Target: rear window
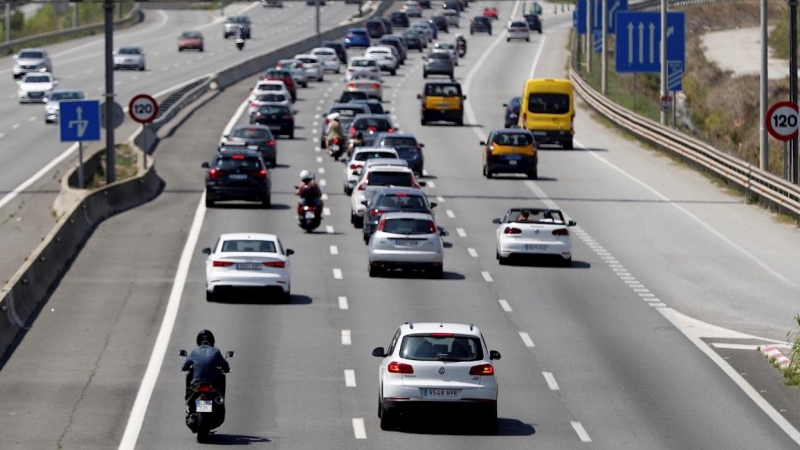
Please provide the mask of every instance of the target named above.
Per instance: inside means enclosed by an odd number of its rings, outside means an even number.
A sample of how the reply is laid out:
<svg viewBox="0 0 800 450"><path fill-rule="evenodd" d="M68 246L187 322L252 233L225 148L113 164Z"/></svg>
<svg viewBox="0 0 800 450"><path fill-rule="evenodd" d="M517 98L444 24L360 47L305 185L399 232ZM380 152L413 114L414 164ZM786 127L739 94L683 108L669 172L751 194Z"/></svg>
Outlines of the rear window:
<svg viewBox="0 0 800 450"><path fill-rule="evenodd" d="M269 70L266 75L270 77L281 78L291 78L291 73L287 71L283 70L276 70L272 69L274 70Z"/></svg>
<svg viewBox="0 0 800 450"><path fill-rule="evenodd" d="M183 38L192 39L201 39L202 37L203 36L199 33L195 32L184 32L182 35Z"/></svg>
<svg viewBox="0 0 800 450"><path fill-rule="evenodd" d="M362 91L358 91L352 92L348 91L344 91L340 98L340 102L347 103L355 99L363 99L365 100L370 98L367 93Z"/></svg>
<svg viewBox="0 0 800 450"><path fill-rule="evenodd" d="M365 24L367 28L375 29L379 29L384 27L384 25L382 21L381 22L375 21L369 21Z"/></svg>
<svg viewBox="0 0 800 450"><path fill-rule="evenodd" d="M23 79L27 83L47 83L51 82L51 78L47 75L28 75Z"/></svg>
<svg viewBox="0 0 800 450"><path fill-rule="evenodd" d="M276 253L276 247L275 242L271 241L257 240L225 240L222 245L221 252L253 252Z"/></svg>
<svg viewBox="0 0 800 450"><path fill-rule="evenodd" d="M256 101L263 102L282 102L286 101L286 96L282 94L274 93L269 93L265 94L259 94Z"/></svg>
<svg viewBox="0 0 800 450"><path fill-rule="evenodd" d="M126 48L121 48L118 50L118 54L125 55L137 55L141 53L141 51L137 48L133 48L130 47Z"/></svg>
<svg viewBox="0 0 800 450"><path fill-rule="evenodd" d="M353 29L355 30L350 30L350 33L354 35L366 35L366 31L361 29Z"/></svg>
<svg viewBox="0 0 800 450"><path fill-rule="evenodd" d="M426 361L474 361L483 359L483 352L482 347L478 338L472 337L453 336L443 337L427 335L408 335L403 338L400 349L400 355L403 359Z"/></svg>
<svg viewBox="0 0 800 450"><path fill-rule="evenodd" d="M387 137L382 140L381 145L389 147L400 146L416 146L418 141L413 137Z"/></svg>
<svg viewBox="0 0 800 450"><path fill-rule="evenodd" d="M353 120L356 115L364 113L363 109L359 108L343 108L345 107L340 108L336 107L338 108L333 108L329 111L329 115L335 112L339 113L344 119L349 120Z"/></svg>
<svg viewBox="0 0 800 450"><path fill-rule="evenodd" d="M533 140L532 136L528 133L498 133L493 139L493 143L500 145L515 146L527 146L532 144Z"/></svg>
<svg viewBox="0 0 800 450"><path fill-rule="evenodd" d="M533 93L529 95L528 102L528 112L534 113L555 114L567 114L570 110L570 97L565 94L537 93Z"/></svg>
<svg viewBox="0 0 800 450"><path fill-rule="evenodd" d="M56 92L50 95L50 101L59 100L57 101L66 100L78 100L86 98L82 92Z"/></svg>
<svg viewBox="0 0 800 450"><path fill-rule="evenodd" d="M420 158L420 152L416 148L412 147L400 147L396 149L398 155L401 159L408 160L414 160Z"/></svg>
<svg viewBox="0 0 800 450"><path fill-rule="evenodd" d="M376 61L372 59L356 59L358 60L353 60L351 63L351 67L372 67L377 66L377 61Z"/></svg>
<svg viewBox="0 0 800 450"><path fill-rule="evenodd" d="M395 186L412 187L412 178L410 173L402 172L381 172L375 171L369 173L369 177L367 185L372 186Z"/></svg>
<svg viewBox="0 0 800 450"><path fill-rule="evenodd" d="M528 27L527 22L513 22L510 26L510 28L519 29L527 29Z"/></svg>
<svg viewBox="0 0 800 450"><path fill-rule="evenodd" d="M407 235L425 235L434 233L437 231L435 226L432 221L422 219L400 218L394 218L385 220L382 231L387 233Z"/></svg>
<svg viewBox="0 0 800 450"><path fill-rule="evenodd" d="M461 90L460 85L450 84L427 84L425 90L425 96L443 96L447 97L452 96L461 96Z"/></svg>
<svg viewBox="0 0 800 450"><path fill-rule="evenodd" d="M474 23L478 23L485 24L489 22L489 19L485 17L479 16L477 18L476 16L473 20Z"/></svg>
<svg viewBox="0 0 800 450"><path fill-rule="evenodd" d="M383 158L396 159L396 154L389 152L360 152L355 155L355 161L365 161L370 159Z"/></svg>
<svg viewBox="0 0 800 450"><path fill-rule="evenodd" d="M388 120L380 118L360 118L355 121L352 126L359 130L367 130L372 129L372 131L379 131L377 132L387 131L391 128Z"/></svg>
<svg viewBox="0 0 800 450"><path fill-rule="evenodd" d="M215 162L214 168L224 171L231 171L239 169L250 170L259 170L264 168L259 158L252 156L246 156L242 159L235 159L231 156L225 155L219 155Z"/></svg>
<svg viewBox="0 0 800 450"><path fill-rule="evenodd" d="M560 222L565 223L566 221L561 212L556 210L510 210L508 217L508 222L525 223L547 223Z"/></svg>
<svg viewBox="0 0 800 450"><path fill-rule="evenodd" d="M289 115L291 114L288 108L284 106L278 105L261 105L258 111L263 115Z"/></svg>
<svg viewBox="0 0 800 450"><path fill-rule="evenodd" d="M301 62L310 64L319 62L318 61L317 58L306 57L302 57L300 58L296 58Z"/></svg>
<svg viewBox="0 0 800 450"><path fill-rule="evenodd" d="M380 207L399 208L414 208L416 209L427 208L426 203L422 197L415 195L409 195L403 194L401 195L391 194L381 196L376 205Z"/></svg>
<svg viewBox="0 0 800 450"><path fill-rule="evenodd" d="M449 54L444 52L432 52L427 55L427 59L448 60L452 59L451 58Z"/></svg>
<svg viewBox="0 0 800 450"><path fill-rule="evenodd" d="M257 90L260 91L282 91L284 87L278 84L260 84Z"/></svg>
<svg viewBox="0 0 800 450"><path fill-rule="evenodd" d="M269 129L261 128L241 128L233 131L231 137L237 138L248 139L271 139L272 137L271 133Z"/></svg>

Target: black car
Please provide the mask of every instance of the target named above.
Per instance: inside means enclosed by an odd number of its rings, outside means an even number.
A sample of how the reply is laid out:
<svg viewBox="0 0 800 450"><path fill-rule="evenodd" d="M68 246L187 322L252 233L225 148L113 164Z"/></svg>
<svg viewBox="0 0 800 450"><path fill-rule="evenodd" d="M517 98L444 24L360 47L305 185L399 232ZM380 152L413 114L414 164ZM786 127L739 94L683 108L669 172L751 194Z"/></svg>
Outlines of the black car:
<svg viewBox="0 0 800 450"><path fill-rule="evenodd" d="M454 62L450 53L441 51L443 52L430 52L425 56L423 68L423 78L427 78L427 76L432 74L449 76L452 79L454 79Z"/></svg>
<svg viewBox="0 0 800 450"><path fill-rule="evenodd" d="M418 142L414 135L406 133L382 133L377 136L374 144L376 147L393 148L397 151L399 157L407 162L409 168L411 168L417 178L422 177L424 166L424 156L423 152L424 144Z"/></svg>
<svg viewBox="0 0 800 450"><path fill-rule="evenodd" d="M396 26L406 28L410 26L410 21L408 16L405 12L401 11L395 11L390 14L390 19L395 27Z"/></svg>
<svg viewBox="0 0 800 450"><path fill-rule="evenodd" d="M383 21L386 30L386 34L391 34L393 31L393 25L390 19L386 17L379 17L378 19Z"/></svg>
<svg viewBox="0 0 800 450"><path fill-rule="evenodd" d="M388 114L389 110L385 110L381 101L377 99L372 98L367 100L359 99L354 99L349 103L358 103L366 105L370 113L375 114Z"/></svg>
<svg viewBox="0 0 800 450"><path fill-rule="evenodd" d="M488 17L480 16L475 16L472 20L470 26L470 34L473 34L477 32L488 32L489 35L492 35L492 26L490 21Z"/></svg>
<svg viewBox="0 0 800 450"><path fill-rule="evenodd" d="M356 99L361 99L366 100L370 99L369 95L365 92L361 91L343 91L336 103L348 103Z"/></svg>
<svg viewBox="0 0 800 450"><path fill-rule="evenodd" d="M504 122L505 128L514 128L518 127L518 122L521 104L521 97L514 97L509 100L509 102L502 105L505 107Z"/></svg>
<svg viewBox="0 0 800 450"><path fill-rule="evenodd" d="M328 121L327 116L333 113L339 113L340 115L339 121L342 126L342 128L345 132L349 129L350 125L356 116L360 114L369 114L370 112L369 108L363 104L342 102L338 104L338 102L333 104L325 115L320 128L320 144L321 148L326 148L327 143L325 138Z"/></svg>
<svg viewBox="0 0 800 450"><path fill-rule="evenodd" d="M323 41L321 47L324 47L334 49L342 64L347 64L348 62L347 52L345 47L343 43L334 41Z"/></svg>
<svg viewBox="0 0 800 450"><path fill-rule="evenodd" d="M217 201L241 200L261 202L263 207L267 208L271 207L271 182L269 174L259 152L246 149L227 148L217 153L211 163L203 162L202 167L208 169L206 175L206 207L213 207Z"/></svg>
<svg viewBox="0 0 800 450"><path fill-rule="evenodd" d="M256 124L266 126L276 135L287 135L290 139L294 139L295 124L294 117L294 112L288 106L276 104L266 104L260 106L253 116L251 116L251 124Z"/></svg>
<svg viewBox="0 0 800 450"><path fill-rule="evenodd" d="M431 23L436 27L438 31L441 31L445 33L449 33L449 26L446 17L442 15L435 15L430 18L429 21Z"/></svg>
<svg viewBox="0 0 800 450"><path fill-rule="evenodd" d="M394 133L394 127L388 115L368 114L360 114L352 121L349 131L349 137L353 139L358 131L362 133L363 142L365 147L373 146L376 136L383 132Z"/></svg>
<svg viewBox="0 0 800 450"><path fill-rule="evenodd" d="M364 24L364 28L367 32L370 38L380 38L387 33L387 31L384 22L380 18L368 19Z"/></svg>
<svg viewBox="0 0 800 450"><path fill-rule="evenodd" d="M387 46L392 47L396 49L400 57L399 64L403 65L407 56L407 50L403 44L403 41L401 37L393 35L386 35L379 39L375 44L375 46Z"/></svg>
<svg viewBox="0 0 800 450"><path fill-rule="evenodd" d="M464 11L464 6L457 0L448 0L443 3L442 9L453 9L460 12Z"/></svg>
<svg viewBox="0 0 800 450"><path fill-rule="evenodd" d="M408 49L414 49L418 50L422 53L424 45L420 37L416 31L408 30L403 33L403 36L406 41Z"/></svg>
<svg viewBox="0 0 800 450"><path fill-rule="evenodd" d="M419 0L418 2L423 9L431 9L431 1L429 0Z"/></svg>
<svg viewBox="0 0 800 450"><path fill-rule="evenodd" d="M372 197L364 216L363 235L365 243L369 243L370 238L377 228L381 217L384 213L393 212L413 212L433 214L433 210L438 204L429 202L425 193L421 190L413 188L392 187L383 189Z"/></svg>
<svg viewBox="0 0 800 450"><path fill-rule="evenodd" d="M530 31L537 31L540 35L542 32L542 25L540 17L536 14L528 14L523 17L528 24Z"/></svg>
<svg viewBox="0 0 800 450"><path fill-rule="evenodd" d="M227 147L242 147L259 152L261 156L271 167L275 167L277 154L277 146L273 135L269 127L260 125L238 125L234 127L230 134L222 136L222 140L220 144L220 151Z"/></svg>

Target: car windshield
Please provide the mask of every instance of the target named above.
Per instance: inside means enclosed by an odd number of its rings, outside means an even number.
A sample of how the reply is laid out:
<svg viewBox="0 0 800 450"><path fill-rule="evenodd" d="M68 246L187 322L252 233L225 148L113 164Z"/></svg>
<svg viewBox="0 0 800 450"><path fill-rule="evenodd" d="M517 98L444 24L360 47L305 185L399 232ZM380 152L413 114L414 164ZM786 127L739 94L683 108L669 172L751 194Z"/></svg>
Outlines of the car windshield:
<svg viewBox="0 0 800 450"><path fill-rule="evenodd" d="M279 105L263 105L259 107L258 112L263 115L278 115L282 114L287 115L291 115L290 111L289 111L288 107L283 106Z"/></svg>
<svg viewBox="0 0 800 450"><path fill-rule="evenodd" d="M570 99L569 95L563 94L537 93L530 93L528 100L528 112L534 113L555 114L567 114L570 110Z"/></svg>
<svg viewBox="0 0 800 450"><path fill-rule="evenodd" d="M50 99L51 101L72 100L78 100L86 98L83 93L75 91L76 92L55 92L51 94Z"/></svg>
<svg viewBox="0 0 800 450"><path fill-rule="evenodd" d="M459 85L437 84L427 84L425 91L425 96L434 96L455 97L461 95Z"/></svg>
<svg viewBox="0 0 800 450"><path fill-rule="evenodd" d="M401 146L411 146L415 147L418 143L414 137L386 137L381 142L382 146L390 147Z"/></svg>
<svg viewBox="0 0 800 450"><path fill-rule="evenodd" d="M382 131L388 131L391 127L387 119L380 118L361 118L356 121L353 125L357 130L361 130Z"/></svg>
<svg viewBox="0 0 800 450"><path fill-rule="evenodd" d="M233 131L231 137L235 138L248 139L270 139L272 138L271 134L269 130L264 128L240 128Z"/></svg>
<svg viewBox="0 0 800 450"><path fill-rule="evenodd" d="M283 67L287 68L292 69L298 68L298 65L303 63L297 61L292 60L288 61L280 61L279 64Z"/></svg>
<svg viewBox="0 0 800 450"><path fill-rule="evenodd" d="M235 160L233 156L221 155L216 159L213 167L222 171L233 171L241 169L246 170L251 170L262 169L263 167L259 158L250 156L240 157L244 155L237 155Z"/></svg>
<svg viewBox="0 0 800 450"><path fill-rule="evenodd" d="M376 171L370 172L367 185L374 186L394 186L413 187L411 174L405 172L383 172Z"/></svg>
<svg viewBox="0 0 800 450"><path fill-rule="evenodd" d="M499 133L493 138L492 142L495 144L507 146L528 146L532 144L533 140L532 136L528 133L507 133Z"/></svg>
<svg viewBox="0 0 800 450"><path fill-rule="evenodd" d="M141 53L141 52L138 48L124 47L119 49L118 54L125 55L137 55Z"/></svg>
<svg viewBox="0 0 800 450"><path fill-rule="evenodd" d="M284 89L282 85L276 84L269 83L265 84L259 84L257 90L260 91L281 91Z"/></svg>
<svg viewBox="0 0 800 450"><path fill-rule="evenodd" d="M256 101L261 102L284 102L287 100L285 95L276 93L269 93L265 94L259 94Z"/></svg>
<svg viewBox="0 0 800 450"><path fill-rule="evenodd" d="M186 32L182 34L182 38L193 39L198 39L202 38L202 35L200 33L194 32Z"/></svg>
<svg viewBox="0 0 800 450"><path fill-rule="evenodd" d="M317 58L303 57L301 58L296 58L300 61L304 63L312 64L313 63L317 63Z"/></svg>
<svg viewBox="0 0 800 450"><path fill-rule="evenodd" d="M39 51L22 51L21 53L20 51L18 58L21 59L43 59L44 57L44 53Z"/></svg>
<svg viewBox="0 0 800 450"><path fill-rule="evenodd" d="M228 19L228 23L233 23L244 24L248 23L248 19L245 17L231 17Z"/></svg>
<svg viewBox="0 0 800 450"><path fill-rule="evenodd" d="M403 338L400 349L400 357L410 360L429 361L474 361L483 359L483 351L478 337L452 336L447 333L442 333L443 336L429 334L425 335L408 335Z"/></svg>
<svg viewBox="0 0 800 450"><path fill-rule="evenodd" d="M51 81L50 77L47 75L28 75L24 80L25 83L50 83Z"/></svg>
<svg viewBox="0 0 800 450"><path fill-rule="evenodd" d="M521 105L521 97L513 97L508 104L510 108L515 109L519 109Z"/></svg>
<svg viewBox="0 0 800 450"><path fill-rule="evenodd" d="M227 240L222 243L220 252L251 252L272 253L276 253L276 247L275 242L271 241L257 240L246 240L243 239L239 240Z"/></svg>
<svg viewBox="0 0 800 450"><path fill-rule="evenodd" d="M281 70L271 70L266 72L268 77L279 78L290 78L291 74L287 71Z"/></svg>
<svg viewBox="0 0 800 450"><path fill-rule="evenodd" d="M366 152L360 152L355 154L354 159L356 161L365 161L371 159L382 158L386 158L393 159L397 157L394 153L388 152L364 151Z"/></svg>
<svg viewBox="0 0 800 450"><path fill-rule="evenodd" d="M372 59L354 59L351 63L352 68L353 67L373 67L377 65L376 61Z"/></svg>
<svg viewBox="0 0 800 450"><path fill-rule="evenodd" d="M422 197L417 195L397 194L387 194L380 197L376 203L376 206L380 207L404 209L427 209L427 205Z"/></svg>

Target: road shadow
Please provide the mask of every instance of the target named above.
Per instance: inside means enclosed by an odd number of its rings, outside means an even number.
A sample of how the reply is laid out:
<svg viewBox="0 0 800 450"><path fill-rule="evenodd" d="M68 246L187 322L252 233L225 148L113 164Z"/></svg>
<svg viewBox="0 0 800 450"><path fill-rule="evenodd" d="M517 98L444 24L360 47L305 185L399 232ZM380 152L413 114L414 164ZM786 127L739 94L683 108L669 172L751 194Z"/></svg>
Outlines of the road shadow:
<svg viewBox="0 0 800 450"><path fill-rule="evenodd" d="M286 210L291 209L289 205L277 203L272 203L269 208L265 208L259 203L255 203L231 202L229 203L215 203L213 207L208 209L232 209L255 210Z"/></svg>
<svg viewBox="0 0 800 450"><path fill-rule="evenodd" d="M542 177L538 177L535 179L528 179L525 175L519 174L492 174L492 179L503 180L521 180L542 181L559 181L555 178Z"/></svg>
<svg viewBox="0 0 800 450"><path fill-rule="evenodd" d="M291 168L291 165L285 164L277 164L272 168Z"/></svg>
<svg viewBox="0 0 800 450"><path fill-rule="evenodd" d="M434 180L438 179L438 177L429 173L427 175L423 175L422 177L419 177L426 180Z"/></svg>
<svg viewBox="0 0 800 450"><path fill-rule="evenodd" d="M513 257L507 261L505 265L521 267L543 267L563 269L588 269L592 267L590 263L583 261L579 261L573 260L571 266L564 266L560 257L534 257Z"/></svg>
<svg viewBox="0 0 800 450"><path fill-rule="evenodd" d="M241 288L243 289L233 289L218 293L211 302L215 303L237 305L278 305L282 304L293 305L310 305L314 301L309 297L304 295L292 294L289 302L285 302L282 295L279 290L253 289Z"/></svg>
<svg viewBox="0 0 800 450"><path fill-rule="evenodd" d="M255 436L237 435L219 434L212 435L210 444L219 445L251 445L255 443L268 443L272 442L269 438Z"/></svg>
<svg viewBox="0 0 800 450"><path fill-rule="evenodd" d="M435 435L468 436L478 436L486 434L475 432L480 427L474 426L464 426L466 421L458 421L451 419L442 421L441 419L433 420L412 420L407 420L400 431L404 433L412 434ZM506 418L497 418L498 423L496 436L530 436L535 435L536 431L533 425L522 422L516 419Z"/></svg>
<svg viewBox="0 0 800 450"><path fill-rule="evenodd" d="M394 270L390 271L385 271L380 274L380 278L401 279L433 279L428 272L411 270ZM465 280L466 278L463 274L452 272L444 271L442 278L442 280Z"/></svg>

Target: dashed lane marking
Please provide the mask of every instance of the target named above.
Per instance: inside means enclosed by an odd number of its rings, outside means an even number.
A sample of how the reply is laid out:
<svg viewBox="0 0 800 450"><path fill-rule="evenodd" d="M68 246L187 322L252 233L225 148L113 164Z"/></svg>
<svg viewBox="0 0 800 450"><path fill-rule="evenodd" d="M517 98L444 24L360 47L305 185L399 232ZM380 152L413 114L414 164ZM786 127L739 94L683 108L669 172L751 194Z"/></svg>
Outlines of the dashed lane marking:
<svg viewBox="0 0 800 450"><path fill-rule="evenodd" d="M11 128L12 130L16 130L16 129L20 128L20 124L13 124Z"/></svg>
<svg viewBox="0 0 800 450"><path fill-rule="evenodd" d="M321 163L323 162L323 158L321 156L317 156L319 157L316 157L316 161L317 163Z"/></svg>
<svg viewBox="0 0 800 450"><path fill-rule="evenodd" d="M452 210L446 210L446 213L448 217L452 219L455 218L455 215Z"/></svg>
<svg viewBox="0 0 800 450"><path fill-rule="evenodd" d="M351 345L352 343L351 334L351 330L342 330L341 333L341 341L342 345Z"/></svg>
<svg viewBox="0 0 800 450"><path fill-rule="evenodd" d="M330 253L333 255L337 255L339 254L338 247L335 245L331 245L330 248Z"/></svg>
<svg viewBox="0 0 800 450"><path fill-rule="evenodd" d="M428 183L427 181L427 187L434 188L436 187L435 183L433 181L429 181Z"/></svg>
<svg viewBox="0 0 800 450"><path fill-rule="evenodd" d="M355 437L357 439L367 439L365 427L364 420L363 418L353 418L352 421Z"/></svg>
<svg viewBox="0 0 800 450"><path fill-rule="evenodd" d="M334 227L330 225L327 225L325 228L327 234L334 234L335 232Z"/></svg>
<svg viewBox="0 0 800 450"><path fill-rule="evenodd" d="M466 237L466 233L463 228L457 227L456 230L459 236L463 238Z"/></svg>
<svg viewBox="0 0 800 450"><path fill-rule="evenodd" d="M328 196L326 193L323 193L321 197L321 198L323 201L328 200L329 197Z"/></svg>
<svg viewBox="0 0 800 450"><path fill-rule="evenodd" d="M498 302L503 310L506 312L511 312L513 311L510 305L507 300L503 299L499 299Z"/></svg>
<svg viewBox="0 0 800 450"><path fill-rule="evenodd" d="M543 372L543 375L547 383L549 388L553 391L555 391L559 390L559 386L555 379L554 375L552 373L548 372Z"/></svg>
<svg viewBox="0 0 800 450"><path fill-rule="evenodd" d="M318 169L318 173L323 174L325 173L325 168L323 167L319 167Z"/></svg>
<svg viewBox="0 0 800 450"><path fill-rule="evenodd" d="M481 273L486 282L493 282L493 279L488 271L482 271Z"/></svg>
<svg viewBox="0 0 800 450"><path fill-rule="evenodd" d="M346 369L348 370L344 370L345 379L345 383L347 387L356 387L356 382L354 370Z"/></svg>
<svg viewBox="0 0 800 450"><path fill-rule="evenodd" d="M576 421L571 421L571 425L578 435L582 442L592 442L592 441L588 434L580 422Z"/></svg>
<svg viewBox="0 0 800 450"><path fill-rule="evenodd" d="M321 179L319 182L320 186L326 186L326 181L325 179Z"/></svg>
<svg viewBox="0 0 800 450"><path fill-rule="evenodd" d="M339 280L343 279L342 270L339 268L335 268L334 267L333 272L334 279L338 279Z"/></svg>
<svg viewBox="0 0 800 450"><path fill-rule="evenodd" d="M324 207L323 210L323 216L330 216L331 214L330 208L326 207Z"/></svg>
<svg viewBox="0 0 800 450"><path fill-rule="evenodd" d="M474 258L476 258L479 256L474 248L468 248L467 250L470 256Z"/></svg>
<svg viewBox="0 0 800 450"><path fill-rule="evenodd" d="M527 332L519 332L519 334L526 347L532 348L535 347L534 343L531 338ZM510 308L509 306L509 310L510 312Z"/></svg>
<svg viewBox="0 0 800 450"><path fill-rule="evenodd" d="M339 308L342 310L348 310L349 308L348 301L346 297L345 296L341 296L339 297L338 298Z"/></svg>
<svg viewBox="0 0 800 450"><path fill-rule="evenodd" d="M445 199L441 196L437 196L436 198L438 202L445 202Z"/></svg>
<svg viewBox="0 0 800 450"><path fill-rule="evenodd" d="M36 120L36 118L37 117L33 116L29 118L28 121L28 122L32 122Z"/></svg>

